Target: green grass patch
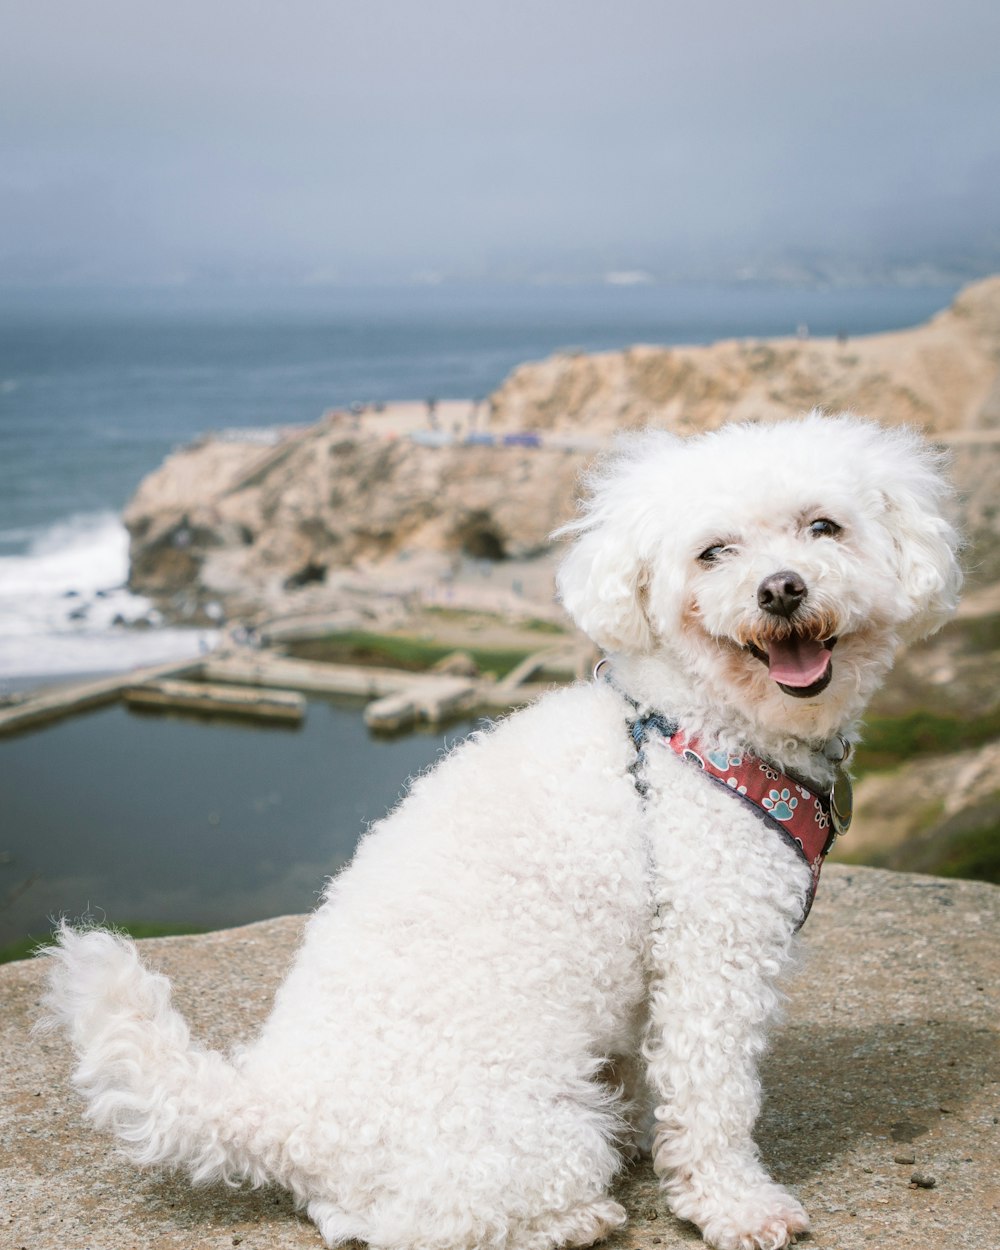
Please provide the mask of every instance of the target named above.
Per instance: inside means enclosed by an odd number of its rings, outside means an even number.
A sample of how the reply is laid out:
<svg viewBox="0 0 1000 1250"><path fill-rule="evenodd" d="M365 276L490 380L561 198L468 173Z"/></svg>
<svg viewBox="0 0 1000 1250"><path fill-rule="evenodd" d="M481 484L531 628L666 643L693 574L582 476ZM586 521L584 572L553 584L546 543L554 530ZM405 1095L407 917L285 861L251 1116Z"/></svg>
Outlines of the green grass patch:
<svg viewBox="0 0 1000 1250"><path fill-rule="evenodd" d="M1000 884L1000 825L993 824L954 835L930 869L922 869L942 876L968 878Z"/></svg>
<svg viewBox="0 0 1000 1250"><path fill-rule="evenodd" d="M425 616L444 623L473 625L481 623L485 620L483 612L437 606L428 606L422 610ZM570 632L567 626L541 618L530 618L516 621L515 628L521 631L568 637Z"/></svg>
<svg viewBox="0 0 1000 1250"><path fill-rule="evenodd" d="M137 922L132 924L114 924L106 926L117 932L139 939L197 934L206 932L204 928L153 923ZM0 964L29 958L42 947L51 945L53 940L50 934L43 938L27 937L0 948Z"/></svg>
<svg viewBox="0 0 1000 1250"><path fill-rule="evenodd" d="M1000 736L1000 709L979 717L962 718L955 716L943 716L923 710L899 717L873 717L865 722L863 739L855 754L852 769L857 775L876 770L889 769L916 757L943 754L981 746Z"/></svg>
<svg viewBox="0 0 1000 1250"><path fill-rule="evenodd" d="M532 618L521 623L521 627L529 631L554 636L568 636L568 631L564 626L550 621L538 618Z"/></svg>
<svg viewBox="0 0 1000 1250"><path fill-rule="evenodd" d="M988 654L1000 649L1000 614L954 620L945 625L941 632L941 638L946 639L951 638L959 640L962 650L967 654Z"/></svg>
<svg viewBox="0 0 1000 1250"><path fill-rule="evenodd" d="M957 826L953 819L927 837L910 839L887 852L875 865L905 871L927 873L940 876L980 880L1000 885L1000 825L996 817L996 805L994 801L992 813L985 811L978 812L979 820L969 820L969 813L963 813Z"/></svg>
<svg viewBox="0 0 1000 1250"><path fill-rule="evenodd" d="M323 662L365 665L394 668L410 671L426 671L446 656L460 649L471 655L481 672L503 677L532 652L528 648L508 649L461 647L431 642L409 636L377 634L360 631L350 631L290 644L288 653L298 658Z"/></svg>
<svg viewBox="0 0 1000 1250"><path fill-rule="evenodd" d="M903 866L897 862L901 847L905 847L916 841L930 837L944 819L944 805L941 799L933 798L914 810L909 820L909 832L905 841L887 846L877 842L863 843L856 848L849 837L839 839L835 845L834 855L837 862L886 868L899 868Z"/></svg>

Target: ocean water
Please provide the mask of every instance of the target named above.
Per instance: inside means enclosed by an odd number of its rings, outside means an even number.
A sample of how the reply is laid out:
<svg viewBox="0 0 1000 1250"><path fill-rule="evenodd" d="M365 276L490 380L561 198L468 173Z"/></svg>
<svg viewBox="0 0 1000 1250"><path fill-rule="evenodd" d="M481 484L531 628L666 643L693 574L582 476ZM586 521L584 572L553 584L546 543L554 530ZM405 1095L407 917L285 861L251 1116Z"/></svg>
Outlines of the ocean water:
<svg viewBox="0 0 1000 1250"><path fill-rule="evenodd" d="M179 929L220 928L313 908L327 878L349 859L363 830L394 806L410 776L427 768L473 727L471 721L452 725L447 732L419 733L390 739L370 737L357 708L310 698L304 725L292 728L260 727L253 723L190 716L135 713L119 703L0 742L0 950L25 938L44 939L58 916L119 924L153 923Z"/></svg>
<svg viewBox="0 0 1000 1250"><path fill-rule="evenodd" d="M173 630L127 630L119 622L143 616L150 605L126 592L127 542L118 514L138 483L169 451L206 431L309 423L331 406L400 399L473 398L487 395L515 365L562 348L613 349L636 343L699 343L726 337L788 335L804 324L815 335L867 333L913 325L950 303L955 288L800 290L749 285L734 288L600 287L471 288L458 286L262 291L0 291L0 685L24 685L37 675L109 671L197 652L211 643L211 634Z"/></svg>

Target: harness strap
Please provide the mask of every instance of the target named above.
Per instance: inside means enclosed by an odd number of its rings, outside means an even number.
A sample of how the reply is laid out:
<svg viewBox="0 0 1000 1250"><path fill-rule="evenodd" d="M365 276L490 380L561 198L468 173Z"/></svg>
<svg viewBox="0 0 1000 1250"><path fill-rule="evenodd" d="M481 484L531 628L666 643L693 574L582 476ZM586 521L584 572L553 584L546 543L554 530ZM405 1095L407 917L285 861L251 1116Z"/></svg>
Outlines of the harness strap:
<svg viewBox="0 0 1000 1250"><path fill-rule="evenodd" d="M652 741L668 746L679 758L703 771L705 775L746 806L793 849L810 870L810 884L803 914L797 928L805 922L816 894L822 865L839 832L844 832L848 822L837 808L833 794L818 795L796 778L750 752L732 753L688 736L677 723L656 712L642 715L638 704L627 693L618 690L638 715L627 722L630 735L636 747L636 758L630 769L639 794L645 798L649 786L643 775L646 746ZM844 773L843 782L849 795L849 783ZM603 662L595 670L595 677L600 676Z"/></svg>

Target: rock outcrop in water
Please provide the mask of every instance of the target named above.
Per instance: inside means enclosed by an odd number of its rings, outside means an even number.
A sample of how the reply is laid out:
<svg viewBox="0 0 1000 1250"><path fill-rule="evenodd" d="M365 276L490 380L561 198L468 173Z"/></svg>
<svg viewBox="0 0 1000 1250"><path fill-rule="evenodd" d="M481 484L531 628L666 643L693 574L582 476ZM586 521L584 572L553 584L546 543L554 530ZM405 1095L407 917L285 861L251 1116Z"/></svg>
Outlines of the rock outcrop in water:
<svg viewBox="0 0 1000 1250"><path fill-rule="evenodd" d="M501 442L422 440L393 426L392 412L354 422L339 415L286 435L272 447L233 438L208 438L173 455L143 482L124 515L131 535L131 588L152 596L171 618L193 619L214 602L227 617L330 610L342 603L349 571L392 568L396 580L440 575L459 554L488 560L532 558L546 551L551 530L572 513L578 472L615 430L651 425L681 432L714 428L731 419L784 419L814 407L862 412L890 424L909 423L953 444L981 581L1000 577L997 500L1000 489L1000 283L998 276L965 289L950 308L913 330L854 339L735 341L704 347L641 347L589 356L563 355L518 368L490 399L490 432ZM539 446L503 445L502 435L536 431Z"/></svg>

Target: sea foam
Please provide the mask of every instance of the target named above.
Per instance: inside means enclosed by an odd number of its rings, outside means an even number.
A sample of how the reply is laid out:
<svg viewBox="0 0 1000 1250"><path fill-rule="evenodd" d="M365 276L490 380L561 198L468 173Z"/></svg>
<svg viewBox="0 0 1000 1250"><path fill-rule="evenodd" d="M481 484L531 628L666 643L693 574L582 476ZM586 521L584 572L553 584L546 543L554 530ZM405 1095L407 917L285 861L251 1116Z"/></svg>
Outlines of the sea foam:
<svg viewBox="0 0 1000 1250"><path fill-rule="evenodd" d="M0 679L10 686L29 685L34 677L120 671L142 665L196 656L214 643L216 632L203 630L129 627L135 622L157 620L150 600L131 593L126 586L128 570L128 534L118 517L109 511L69 517L29 536L23 554L0 556Z"/></svg>

